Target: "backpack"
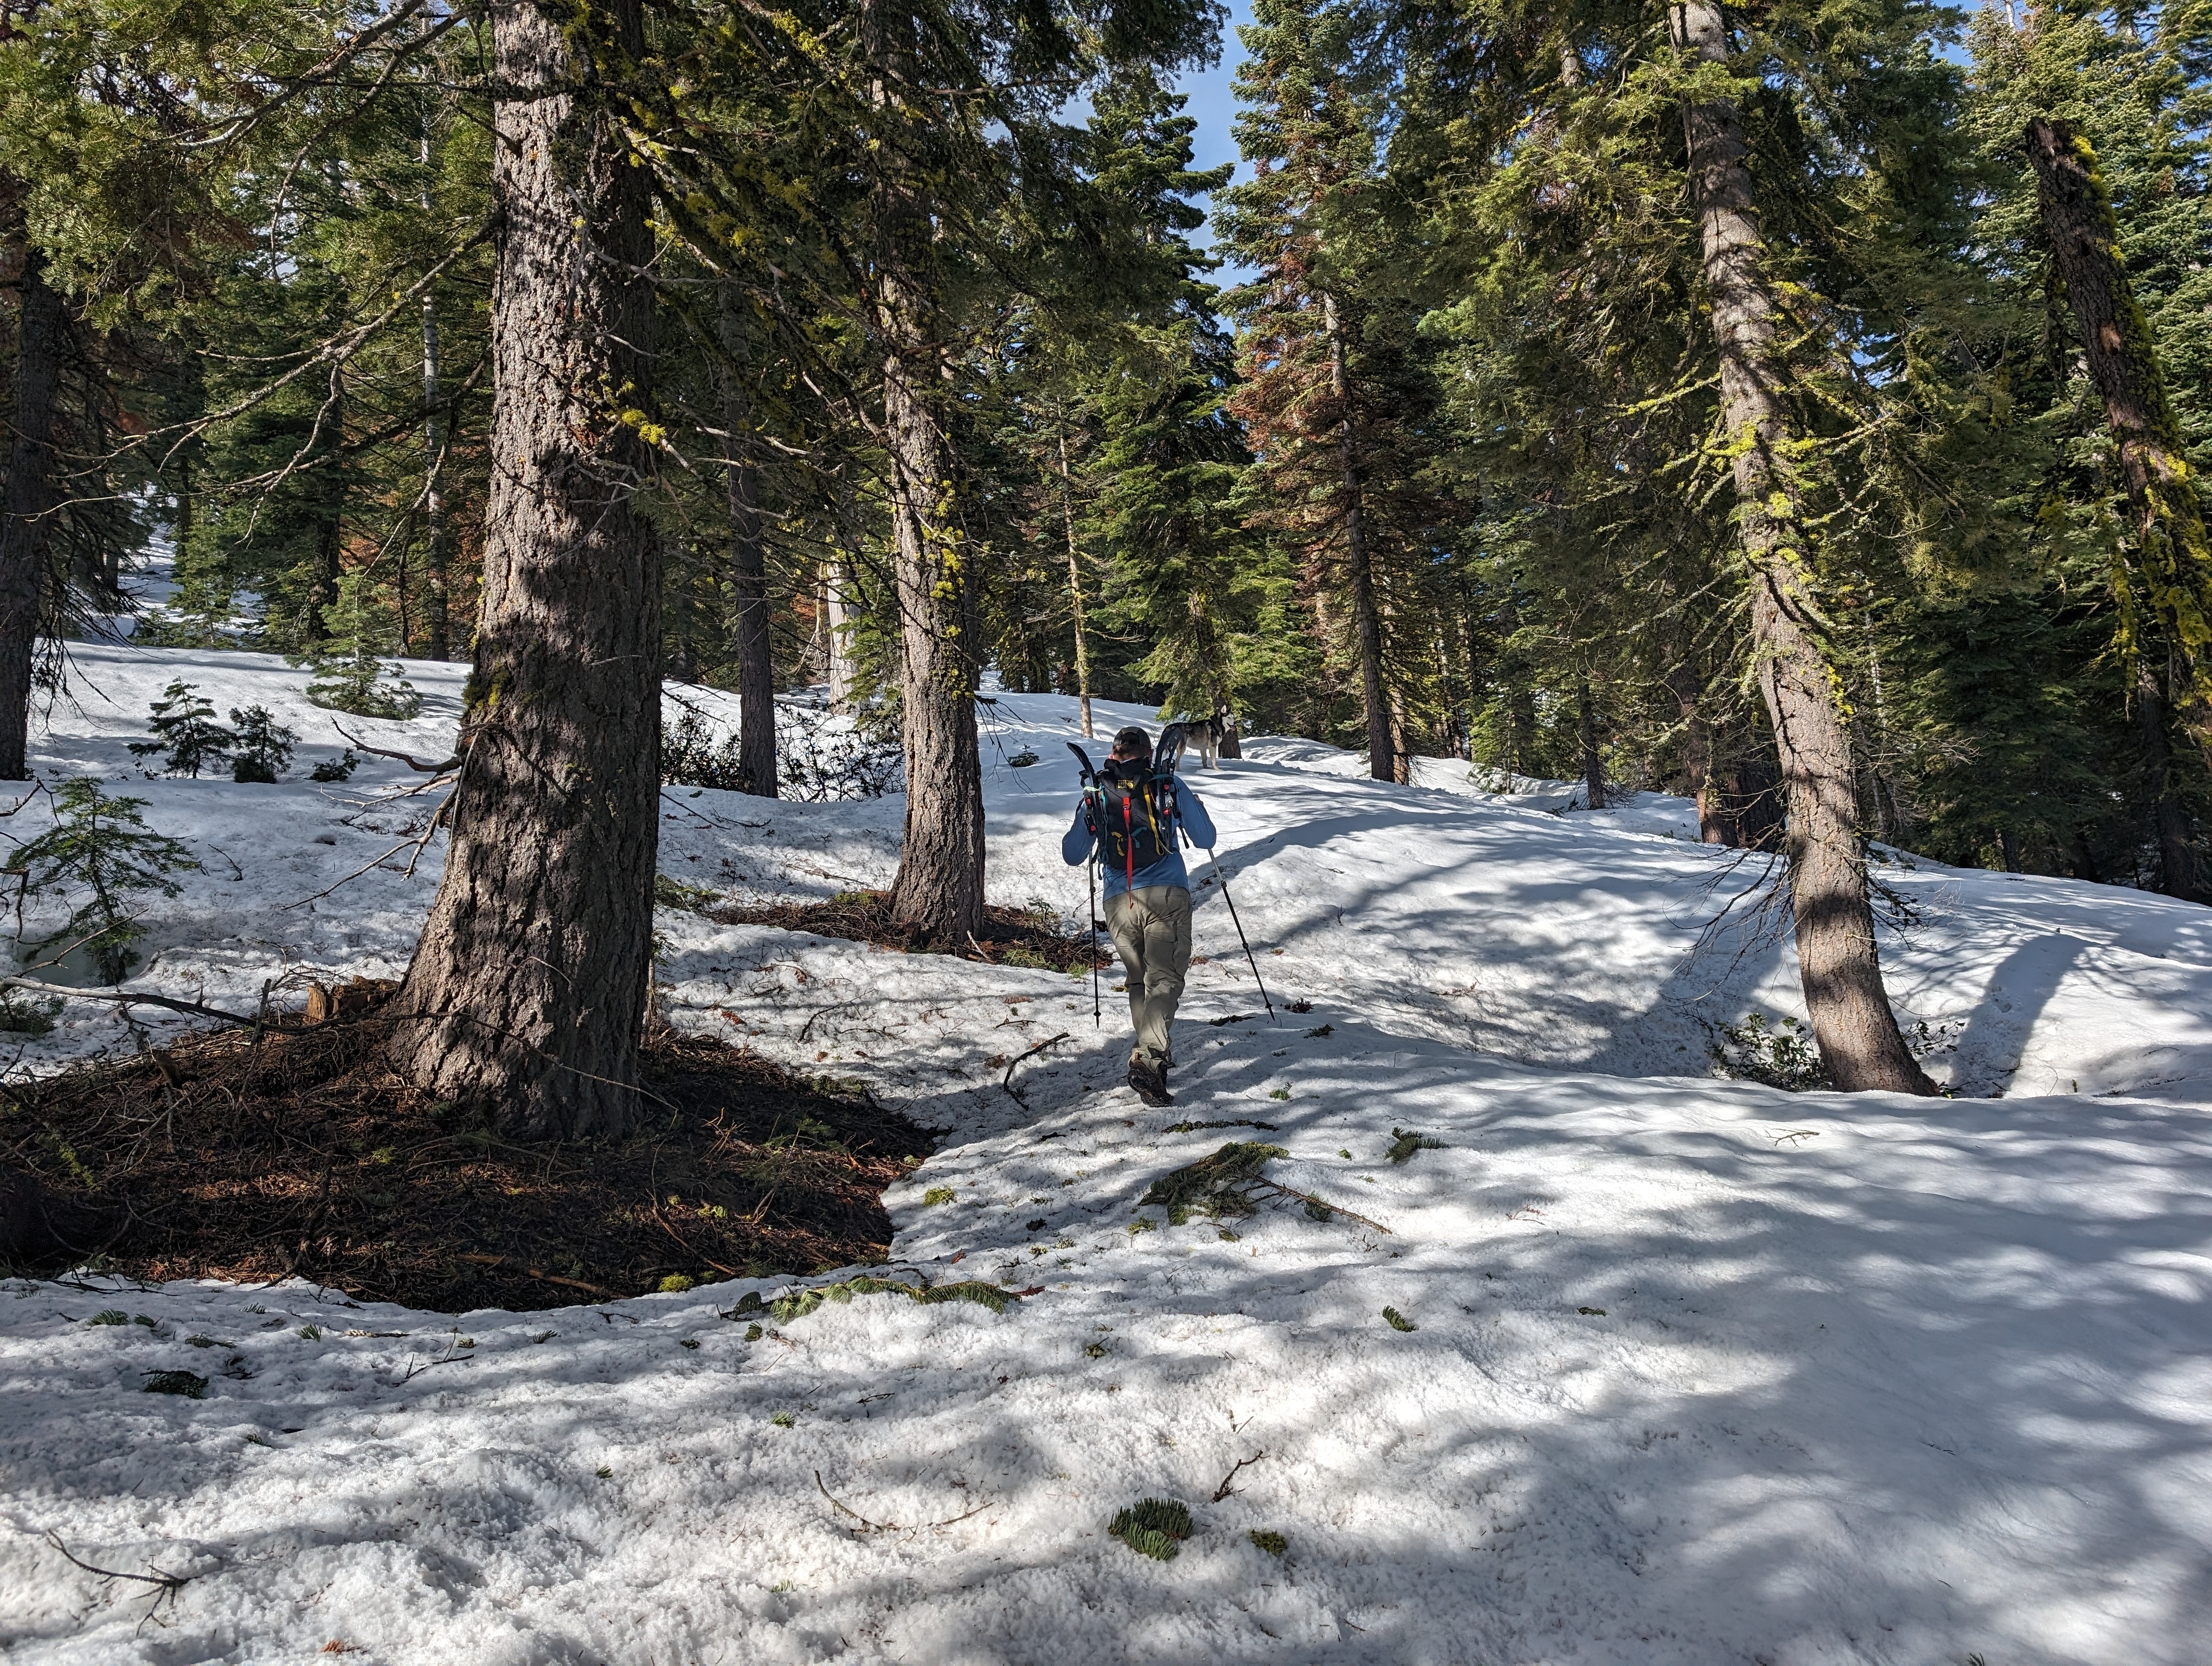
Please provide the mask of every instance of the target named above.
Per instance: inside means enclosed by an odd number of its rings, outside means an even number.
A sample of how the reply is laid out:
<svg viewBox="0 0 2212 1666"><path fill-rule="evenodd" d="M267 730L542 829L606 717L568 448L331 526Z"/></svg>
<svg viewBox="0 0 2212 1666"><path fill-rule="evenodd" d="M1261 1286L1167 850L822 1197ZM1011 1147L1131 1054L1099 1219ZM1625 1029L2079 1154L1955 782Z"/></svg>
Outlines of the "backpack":
<svg viewBox="0 0 2212 1666"><path fill-rule="evenodd" d="M1109 761L1098 775L1093 827L1105 862L1121 869L1128 880L1177 850L1174 781L1171 771L1155 772L1150 763Z"/></svg>

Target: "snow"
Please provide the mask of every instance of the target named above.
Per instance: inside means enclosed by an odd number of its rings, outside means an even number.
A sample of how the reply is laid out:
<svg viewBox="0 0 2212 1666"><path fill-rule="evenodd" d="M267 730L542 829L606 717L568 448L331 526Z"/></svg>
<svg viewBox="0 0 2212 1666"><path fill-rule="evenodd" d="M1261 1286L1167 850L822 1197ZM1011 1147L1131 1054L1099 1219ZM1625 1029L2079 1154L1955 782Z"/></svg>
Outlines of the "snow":
<svg viewBox="0 0 2212 1666"><path fill-rule="evenodd" d="M1127 1024L1113 994L1094 1030L1087 981L663 914L663 1010L788 1062L857 1078L941 1134L939 1152L890 1194L896 1275L1042 1287L1005 1311L867 1294L781 1322L734 1304L846 1274L738 1282L547 1313L416 1314L303 1286L131 1287L94 1276L0 1286L0 1639L11 1663L298 1660L337 1641L372 1663L1405 1661L1410 1663L2188 1663L2203 1659L2212 1529L2212 915L2129 890L1952 869L1896 853L1880 876L1914 917L1883 936L1892 988L1957 1099L1786 1093L1710 1074L1715 1026L1802 1012L1790 946L1757 895L1767 863L1700 847L1680 800L1572 811L1568 783L1487 783L1432 759L1412 788L1364 781L1348 754L1261 736L1244 762L1193 775L1277 1017L1270 1023L1205 863L1173 1110L1145 1110L1118 1082ZM155 907L142 987L251 1003L270 978L398 973L437 879L438 841L400 873L428 811L404 765L376 760L342 787L297 778L352 734L430 761L452 738L461 668L407 664L428 704L412 723L356 723L305 704L306 674L265 656L82 646L38 764L124 776L149 699L181 674L223 708L259 701L304 737L291 781L137 781L149 824L202 854L181 897ZM748 896L823 896L890 877L900 800L798 805L672 787L662 866L674 879ZM992 897L1082 915L1083 879L1056 854L1074 786L1073 702L1001 693L986 713ZM1166 1170L1246 1137L1285 1147L1267 1174L1344 1209L1176 1225L1138 1199ZM1105 1533L1114 1511L1147 1495L1186 1501L1199 1529L1173 1562L1141 1559ZM24 1066L137 1042L102 1006L76 1001ZM191 1575L174 1596L75 1568L47 1535L97 1568ZM144 1371L208 1375L204 1401L136 1393ZM1443 1142L1389 1164L1395 1129ZM46 812L39 798L3 824L23 837ZM1101 731L1152 714L1107 706Z"/></svg>

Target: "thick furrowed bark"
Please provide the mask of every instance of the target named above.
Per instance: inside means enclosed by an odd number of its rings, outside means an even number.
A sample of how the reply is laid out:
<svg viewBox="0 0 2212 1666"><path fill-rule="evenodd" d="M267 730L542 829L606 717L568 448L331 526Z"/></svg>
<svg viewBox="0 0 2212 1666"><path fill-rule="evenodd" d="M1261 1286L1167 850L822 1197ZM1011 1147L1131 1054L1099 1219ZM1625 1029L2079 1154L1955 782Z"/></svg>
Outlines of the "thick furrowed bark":
<svg viewBox="0 0 2212 1666"><path fill-rule="evenodd" d="M884 365L886 426L890 440L896 588L900 608L907 802L902 859L890 897L894 918L929 940L959 944L982 927L985 858L979 740L975 708L975 669L970 662L972 589L959 533L950 513L951 459L927 394L909 380L908 359L893 352Z"/></svg>
<svg viewBox="0 0 2212 1666"><path fill-rule="evenodd" d="M446 874L396 1006L400 1022L390 1054L395 1069L431 1093L487 1107L510 1134L532 1137L618 1136L635 1121L638 1037L647 996L658 818L659 568L658 543L630 501L648 456L635 427L649 376L653 312L648 286L635 275L649 256L642 177L560 27L531 4L493 9L497 77L518 93L496 108L495 189L504 221L493 308L494 410L483 612L465 717ZM635 53L641 33L635 0L600 11L613 48Z"/></svg>
<svg viewBox="0 0 2212 1666"><path fill-rule="evenodd" d="M1578 683L1578 733L1584 777L1587 807L1594 811L1607 807L1602 756L1599 746L1595 711L1587 677Z"/></svg>
<svg viewBox="0 0 2212 1666"><path fill-rule="evenodd" d="M959 944L983 926L985 854L979 741L975 701L977 677L973 581L955 508L952 460L939 410L945 359L933 281L932 216L921 188L895 159L877 186L873 311L883 367L888 483L895 538L894 581L899 610L907 799L902 859L890 898L894 919L928 941ZM896 110L896 87L913 82L915 18L886 0L866 0L862 11L862 36L872 59L890 72L872 88L875 103L888 114Z"/></svg>
<svg viewBox="0 0 2212 1666"><path fill-rule="evenodd" d="M2167 735L2167 713L2160 684L2147 663L2138 662L2136 691L2136 716L2153 790L2154 816L2160 856L2160 890L2168 896L2198 901L2197 872L2188 815L2175 786L2172 755Z"/></svg>
<svg viewBox="0 0 2212 1666"><path fill-rule="evenodd" d="M1368 737L1370 777L1381 781L1399 779L1398 749L1393 737L1389 701L1385 690L1382 666L1382 633L1364 522L1360 478L1350 400L1346 350L1334 296L1323 294L1323 314L1331 354L1332 391L1339 409L1337 435L1340 489L1343 494L1347 564L1360 661L1363 702Z"/></svg>
<svg viewBox="0 0 2212 1666"><path fill-rule="evenodd" d="M1741 542L1753 588L1753 643L1788 796L1790 820L1785 845L1802 986L1820 1050L1838 1087L1930 1093L1935 1090L1902 1040L1881 977L1856 813L1855 780L1847 733L1815 633L1816 617L1789 476L1774 460L1789 435L1790 415L1778 380L1776 304L1762 267L1763 245L1740 112L1729 103L1689 106L1685 113L1692 194L1700 221L1703 265L1720 360L1723 413L1732 442ZM1731 54L1723 16L1714 0L1692 0L1669 8L1675 45L1709 63L1725 63Z"/></svg>
<svg viewBox="0 0 2212 1666"><path fill-rule="evenodd" d="M42 587L54 511L52 430L59 387L62 340L66 322L61 296L43 280L43 255L26 244L19 282L18 351L13 380L12 434L8 447L4 496L0 497L0 780L27 780L29 708Z"/></svg>

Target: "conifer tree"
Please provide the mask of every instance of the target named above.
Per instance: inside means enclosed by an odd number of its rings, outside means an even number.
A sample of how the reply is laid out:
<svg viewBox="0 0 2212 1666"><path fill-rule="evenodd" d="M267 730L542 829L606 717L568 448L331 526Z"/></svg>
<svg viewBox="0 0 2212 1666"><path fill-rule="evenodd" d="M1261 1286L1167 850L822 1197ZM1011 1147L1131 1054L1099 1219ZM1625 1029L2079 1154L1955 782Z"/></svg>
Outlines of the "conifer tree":
<svg viewBox="0 0 2212 1666"><path fill-rule="evenodd" d="M1241 498L1249 523L1269 532L1299 565L1327 656L1340 655L1354 670L1370 772L1376 780L1407 779L1402 718L1408 648L1427 633L1417 617L1425 608L1410 575L1421 567L1431 507L1418 480L1425 461L1420 421L1431 396L1409 346L1413 319L1388 276L1401 253L1380 212L1370 112L1352 94L1351 9L1329 0L1261 0L1243 36L1249 56L1238 72L1238 140L1256 175L1221 196L1223 246L1261 274L1225 297L1237 321L1244 375L1228 407L1247 426L1256 461Z"/></svg>

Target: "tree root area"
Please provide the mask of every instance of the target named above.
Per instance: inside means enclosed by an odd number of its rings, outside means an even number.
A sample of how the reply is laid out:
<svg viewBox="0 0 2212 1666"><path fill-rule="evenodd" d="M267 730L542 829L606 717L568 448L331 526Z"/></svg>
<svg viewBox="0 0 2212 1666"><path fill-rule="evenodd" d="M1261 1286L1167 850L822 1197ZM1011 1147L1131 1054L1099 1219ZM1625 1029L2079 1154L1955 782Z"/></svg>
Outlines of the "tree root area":
<svg viewBox="0 0 2212 1666"><path fill-rule="evenodd" d="M209 1277L253 1283L296 1275L368 1299L437 1311L544 1309L719 1280L875 1263L888 1256L892 1227L879 1195L931 1148L927 1135L902 1116L711 1040L664 1031L646 1044L642 1126L620 1144L505 1144L483 1118L412 1090L382 1064L387 1023L374 1015L307 1028L217 1031L126 1062L91 1065L40 1082L0 1104L0 1168L33 1177L48 1219L68 1225L23 1270L81 1265L152 1280Z"/></svg>
<svg viewBox="0 0 2212 1666"><path fill-rule="evenodd" d="M933 941L892 918L888 891L846 891L825 902L763 904L711 910L712 917L725 922L765 926L862 942L908 952L939 952L986 963L1067 972L1109 967L1112 958L1081 934L1065 932L1054 913L987 904L984 930L960 942Z"/></svg>

